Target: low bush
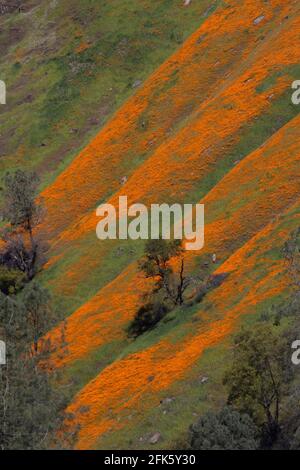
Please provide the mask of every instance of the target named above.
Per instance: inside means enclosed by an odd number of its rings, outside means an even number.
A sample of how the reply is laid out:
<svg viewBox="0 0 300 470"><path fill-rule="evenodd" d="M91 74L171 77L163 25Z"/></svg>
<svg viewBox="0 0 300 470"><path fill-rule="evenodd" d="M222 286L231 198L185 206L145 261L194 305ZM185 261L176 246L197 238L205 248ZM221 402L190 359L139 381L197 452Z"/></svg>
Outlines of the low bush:
<svg viewBox="0 0 300 470"><path fill-rule="evenodd" d="M150 302L140 307L128 329L128 333L129 337L135 338L152 328L171 310L166 304L159 301L153 301L155 302Z"/></svg>
<svg viewBox="0 0 300 470"><path fill-rule="evenodd" d="M225 407L217 414L209 412L202 416L198 421L190 427L190 445L193 450L254 450L259 447L258 430L250 417L246 414L242 414L235 410L229 407Z"/></svg>
<svg viewBox="0 0 300 470"><path fill-rule="evenodd" d="M25 283L25 277L24 273L17 269L10 269L5 266L0 266L0 290L3 294L7 295L11 295L15 294L22 289Z"/></svg>

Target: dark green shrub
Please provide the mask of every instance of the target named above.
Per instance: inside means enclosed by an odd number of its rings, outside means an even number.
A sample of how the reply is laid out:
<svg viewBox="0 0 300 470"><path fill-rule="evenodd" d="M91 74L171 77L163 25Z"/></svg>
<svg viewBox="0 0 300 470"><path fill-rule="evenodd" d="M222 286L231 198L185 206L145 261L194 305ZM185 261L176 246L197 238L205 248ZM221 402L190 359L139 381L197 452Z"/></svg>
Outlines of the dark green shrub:
<svg viewBox="0 0 300 470"><path fill-rule="evenodd" d="M202 416L197 423L193 424L190 429L191 439L190 437L191 449L196 450L254 450L258 448L259 442L257 438L258 434L258 430L250 417L246 414L241 414L229 407L225 407L217 414L209 412Z"/></svg>
<svg viewBox="0 0 300 470"><path fill-rule="evenodd" d="M158 302L149 302L138 309L134 319L130 325L128 329L128 335L131 337L136 337L142 334L155 326L170 310L166 304L156 301Z"/></svg>
<svg viewBox="0 0 300 470"><path fill-rule="evenodd" d="M3 294L8 295L16 294L20 290L21 290L25 283L25 277L24 273L19 270L15 269L10 269L5 266L0 266L0 290Z"/></svg>

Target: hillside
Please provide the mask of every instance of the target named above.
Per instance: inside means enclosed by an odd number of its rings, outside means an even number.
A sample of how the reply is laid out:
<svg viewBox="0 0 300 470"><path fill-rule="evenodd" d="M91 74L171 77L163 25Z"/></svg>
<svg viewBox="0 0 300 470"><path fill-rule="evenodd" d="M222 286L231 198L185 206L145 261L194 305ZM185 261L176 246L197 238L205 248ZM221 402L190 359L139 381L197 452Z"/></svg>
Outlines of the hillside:
<svg viewBox="0 0 300 470"><path fill-rule="evenodd" d="M256 325L265 312L289 300L291 286L282 252L283 245L299 226L300 107L291 103L293 81L299 79L300 4L295 0L235 0L225 1L193 0L188 7L181 1L116 0L100 2L89 0L39 2L30 0L19 10L0 9L1 77L8 85L8 105L0 108L0 172L21 167L35 169L41 177L41 193L48 211L37 233L48 245L47 261L37 279L52 292L56 307L65 319L67 355L57 351L52 355L51 367L62 370L65 381L70 384L69 410L80 425L76 449L149 449L149 436L159 432L160 439L150 447L156 449L175 448L185 442L188 426L207 410L220 408L226 399L222 376L231 359L233 336L242 325ZM145 245L141 240L97 240L95 232L97 221L95 210L100 203L108 202L116 206L121 195L128 196L128 203L202 203L205 207L205 244L203 250L186 252L185 258L188 275L199 275L204 272L222 276L223 282L207 294L201 302L178 306L151 330L133 340L128 338L127 329L151 284L137 268ZM47 334L55 344L61 333L60 324Z"/></svg>
<svg viewBox="0 0 300 470"><path fill-rule="evenodd" d="M36 169L43 177L44 185L55 177L70 161L127 98L132 95L154 69L161 64L212 11L217 3L211 8L208 0L198 2L187 9L168 1L160 2L159 6L148 0L133 3L129 0L102 1L101 6L97 0L49 1L41 0L9 1L1 0L0 22L1 79L8 83L8 102L6 108L1 110L1 138L0 143L1 171L20 165Z"/></svg>

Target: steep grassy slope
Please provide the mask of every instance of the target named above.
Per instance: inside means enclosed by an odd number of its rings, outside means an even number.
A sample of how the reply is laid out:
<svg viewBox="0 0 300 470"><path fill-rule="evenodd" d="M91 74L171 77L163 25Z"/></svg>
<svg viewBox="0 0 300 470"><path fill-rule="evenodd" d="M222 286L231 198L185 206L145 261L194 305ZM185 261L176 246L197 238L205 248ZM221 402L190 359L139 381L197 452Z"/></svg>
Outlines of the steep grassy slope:
<svg viewBox="0 0 300 470"><path fill-rule="evenodd" d="M22 165L35 166L45 177L43 194L48 211L41 233L50 244L49 260L39 279L52 290L56 304L66 317L67 355L53 354L52 365L64 368L66 380L71 380L69 409L81 425L77 448L147 448L149 434L159 430L163 437L153 448L168 448L184 437L188 426L201 412L223 405L222 374L230 358L230 340L239 325L258 321L260 314L290 295L290 283L282 256L282 245L299 223L300 108L291 104L291 82L299 77L300 4L293 0L236 0L217 2L194 0L188 9L173 1L89 1L38 3L31 0L23 13L2 16L4 38L14 23L22 35L16 44L5 44L5 60L16 65L3 67L4 78L15 85L23 97L31 90L31 98L18 105L18 92L0 120L5 135L10 135L1 169ZM131 241L98 241L95 234L97 205L104 200L116 204L120 195L127 195L130 202L205 203L205 247L199 252L186 252L186 267L190 273L212 272L226 275L222 284L210 292L201 303L183 307L171 312L156 328L133 341L127 338L126 329L150 284L136 269L144 244ZM60 325L49 334L54 341L61 334ZM41 32L28 30L33 17ZM167 397L174 397L167 407L161 401ZM210 261L213 253L217 254L217 264ZM208 376L208 382L201 383L202 376ZM40 36L41 44L31 42ZM29 86L28 76L36 81ZM127 184L120 184L125 175Z"/></svg>
<svg viewBox="0 0 300 470"><path fill-rule="evenodd" d="M206 233L206 244L199 254L194 252L187 253L187 258L191 265L191 269L201 269L201 264L208 254L217 252L219 262L223 262L258 231L296 201L298 197L299 185L299 175L297 171L300 159L299 152L300 138L296 136L300 118L297 117L279 131L258 150L249 155L216 185L201 202L205 204L207 216ZM135 274L134 266L132 266L102 290L90 301L69 318L68 323L67 337L70 353L64 360L71 361L84 355L108 340L108 330L104 336L101 333L107 317L113 340L117 332L123 334L124 326L136 309L138 297L146 288L139 274ZM228 188L234 188L238 185L241 192L228 192ZM124 319L120 329L116 326L120 320L120 313ZM192 265L196 260L196 267Z"/></svg>
<svg viewBox="0 0 300 470"><path fill-rule="evenodd" d="M125 442L121 440L120 445L125 447L129 444L131 430L136 437L135 424L145 421L144 413L151 408L155 410L174 384L184 378L189 381L193 377L192 366L201 366L201 356L204 350L213 346L233 332L237 320L241 315L260 312L271 298L273 302L287 287L284 276L284 267L282 262L273 255L290 232L285 228L287 220L283 214L279 224L272 224L256 236L240 250L235 253L217 272L230 273L227 281L218 289L208 296L202 305L191 312L178 311L176 315L185 317L179 324L169 319L168 329L166 325L160 326L160 331L150 334L136 345L134 352L125 350L122 357L106 368L79 393L70 409L76 412L82 425L82 430L80 434L79 447L93 447L100 436L107 439L109 433L112 448L116 448L117 431L125 426L127 436ZM160 411L159 421L155 421L152 431L158 430L165 431L169 426L169 416L162 416ZM299 222L299 205L287 214L289 226L295 228ZM196 390L192 387L186 390L185 401ZM79 411L84 405L89 410L80 415ZM183 431L177 422L177 432ZM213 380L211 369L208 377ZM135 446L139 443L135 441L131 444ZM199 382L193 385L200 388ZM270 253L270 245L274 251ZM180 396L180 388L176 391ZM195 412L197 408L194 402Z"/></svg>
<svg viewBox="0 0 300 470"><path fill-rule="evenodd" d="M294 11L291 5L282 4L281 16L278 9L280 1L267 8L277 12L262 28L275 26L263 40L255 41L262 33L253 23L254 7L252 2L246 2L243 12L235 5L217 11L188 41L186 45L151 77L144 88L122 108L113 120L44 194L48 205L47 233L55 232L70 223L52 245L54 257L45 275L59 296L72 296L72 303L64 306L69 312L111 280L126 266L132 257L139 257L140 247L111 242L99 243L94 234L96 223L94 207L104 196L103 191L116 187L117 193L109 199L115 204L119 195L126 194L131 202L195 202L205 195L224 174L297 113L298 109L290 103L290 84L297 75L297 39L299 35L299 20L297 14L286 15ZM193 101L199 106L188 116L184 115L184 123L166 140L161 133L158 148L151 151L144 162L133 172L126 185L120 188L119 178L125 171L120 170L124 154L127 163L131 151L147 142L150 137L133 124L139 121L136 106L145 94L145 102L153 103L152 94L148 97L148 91L166 80L165 70L180 62L178 56L182 59L186 76L162 94L164 102L172 102L167 113L162 111L153 122L154 130L166 119L176 119L176 109L171 98L175 95L182 102L186 99L190 102L190 95L184 95L188 74L191 78L195 69L199 76L199 81L190 80L194 88L198 83L199 103L193 93ZM250 22L254 37L233 73L219 85L219 74L215 85L207 77L212 68L211 64L218 62L219 50L215 45L215 33L217 43L222 40L230 28L236 33L229 36L233 42L229 49L235 51L234 45ZM212 29L212 40L203 45L198 43L199 34ZM65 201L60 212L56 210L58 200ZM232 54L222 56L229 66ZM92 205L93 210L84 217L83 213ZM206 52L207 64L203 60L201 50ZM77 184L84 187L82 192L77 192ZM207 98L204 93L207 88L211 91ZM203 73L196 69L199 61ZM153 110L157 112L155 100ZM123 116L131 116L126 121Z"/></svg>
<svg viewBox="0 0 300 470"><path fill-rule="evenodd" d="M221 267L222 272L231 272L226 284L207 298L201 307L195 310L193 315L189 316L186 310L178 312L184 318L184 329L173 323L174 334L165 335L167 325L160 325L158 331L150 333L135 351L128 351L128 356L106 369L78 395L72 409L78 410L78 404L90 403L90 412L85 416L79 414L84 429L78 446L90 445L101 448L148 448L148 436L159 430L164 438L157 444L157 448L173 448L179 440L179 449L186 439L188 426L202 413L212 408L216 409L224 404L225 391L222 384L222 376L230 360L230 337L242 323L255 324L263 313L287 295L283 265L279 262L281 243L287 235L290 228L299 226L299 206L294 208L280 218L280 224L271 224L229 259L227 264ZM110 411L104 412L102 405L110 394L110 386L113 390L113 398L110 402ZM112 387L110 380L111 375L120 376L123 380L119 387ZM152 346L153 336L158 337L160 332L164 339ZM172 404L166 405L163 400L172 397ZM203 377L207 377L209 381L202 382ZM249 272L254 273L249 280ZM126 370L126 375L120 372Z"/></svg>
<svg viewBox="0 0 300 470"><path fill-rule="evenodd" d="M298 108L290 104L290 85L299 72L298 55L300 32L299 8L295 2L272 1L267 3L243 1L220 7L120 110L101 132L44 193L49 211L47 231L54 240L51 258L43 276L60 300L67 296L66 311L76 310L67 321L68 356L52 358L56 366L67 365L66 374L73 379L73 393L78 391L71 406L82 426L78 444L78 448L147 448L147 432L161 430L165 440L157 447L169 446L184 433L183 427L193 421L193 415L222 402L221 374L228 356L225 345L240 319L251 313L253 318L290 293L280 250L284 241L299 223L299 123ZM96 223L94 208L102 199L115 203L121 194L126 194L131 202L204 202L206 210L206 245L201 252L186 255L190 272L199 272L212 253L218 253L218 266L215 272L229 274L222 286L210 293L201 304L173 312L156 329L130 344L124 330L134 314L147 285L136 269L135 259L139 257L141 246L116 242L97 242L94 232ZM159 400L174 393L176 397L175 409L163 413ZM208 372L211 379L204 392L200 389L198 376ZM120 177L126 173L127 184L120 188ZM220 57L219 45L225 43L228 47ZM64 203L60 214L55 209L62 199ZM258 11L263 19L257 24Z"/></svg>
<svg viewBox="0 0 300 470"><path fill-rule="evenodd" d="M123 102L136 90L149 74L193 32L216 8L218 1L212 3L208 0L198 1L185 9L180 1L163 0L159 2L122 0L99 1L95 0L50 0L27 0L22 2L2 1L3 7L0 12L0 49L1 79L7 83L7 105L0 108L0 172L19 166L35 167L43 177L43 184L53 179ZM23 7L19 13L19 3Z"/></svg>
<svg viewBox="0 0 300 470"><path fill-rule="evenodd" d="M79 410L83 405L90 406L90 412L86 413L82 420L88 427L83 426L81 446L86 446L108 429L113 430L127 424L127 420L121 425L118 420L139 407L138 418L144 413L140 406L158 406L161 392L165 392L171 384L184 375L199 358L204 349L214 344L231 332L235 321L240 315L255 311L287 289L282 261L273 255L299 222L299 204L295 202L298 196L299 178L295 178L299 164L299 139L290 139L299 125L300 119L296 118L271 139L263 148L248 157L217 185L203 201L209 214L216 217L215 223L208 226L206 252L216 248L225 255L233 253L215 272L230 273L228 279L201 304L200 310L193 308L180 311L163 326L147 337L137 341L133 348L140 352L132 354L132 347L123 350L122 355L126 358L115 362L107 368L80 393L76 400ZM111 287L113 294L105 290L70 318L68 329L70 345L70 353L65 360L72 361L78 357L83 358L95 348L105 347L102 351L102 361L108 351L107 346L111 342L113 346L119 334L120 345L129 313L134 314L137 298L131 294L136 282L131 280L130 273L126 272L127 287L118 279ZM213 204L231 195L229 206L233 211L224 221L222 213L214 211ZM228 196L228 187L231 183L235 187L239 184L242 190L246 184L249 190L240 193L245 195L243 204L235 205L237 194L233 192ZM260 198L258 188L267 188L266 179L270 181L269 194L262 190ZM117 284L123 294L121 304L115 292ZM245 238L249 240L241 249L235 251ZM259 228L273 219L272 223L260 232ZM99 354L93 370L99 367ZM118 376L118 387L111 385ZM287 174L286 180L282 174L286 168ZM272 180L266 169L273 172ZM88 365L89 357L81 365ZM289 159L282 159L283 155L289 155ZM283 210L290 205L291 210ZM152 374L156 378L149 381ZM77 365L76 373L81 370ZM220 224L223 230L219 232Z"/></svg>
<svg viewBox="0 0 300 470"><path fill-rule="evenodd" d="M180 139L190 138L190 145L198 143L199 153L209 149L209 144L203 149L195 134L201 131L201 138L206 139L205 129L197 129L196 125L184 126L177 138L177 127L181 127L193 112L199 114L208 107L211 99L220 101L219 106L215 111L222 110L224 114L224 120L234 115L238 103L230 103L230 88L228 97L222 94L222 89L231 83L237 88L242 82L237 99L245 99L244 106L240 111L241 115L248 99L256 92L256 87L277 68L296 63L296 50L288 57L269 44L277 37L277 46L280 41L279 33L282 28L287 31L292 27L291 22L287 23L287 14L292 12L292 6L279 1L268 4L259 0L256 4L246 1L243 10L235 3L221 8L206 21L191 37L177 53L153 74L143 87L116 115L103 130L44 193L47 202L49 214L47 231L56 235L58 230L81 218L85 210L94 209L97 202L101 201L119 188L121 177L130 173L147 157L157 154L165 159L173 159L164 171L167 172L170 165L175 169L175 161L184 159L180 149ZM226 129L223 136L221 130L215 130L216 146L230 134L239 129L248 119L257 115L268 107L267 96L273 92L272 86L253 99L256 108L252 111L250 100L248 114L236 120L235 127ZM264 49L270 49L265 70L254 64L253 81L246 66L255 63L254 51L260 52L260 60L264 61ZM151 160L146 168L150 167L148 173L150 186L153 177L159 178L156 161ZM254 24L258 7L264 10L265 18L259 26ZM60 215L56 210L57 200L65 200ZM284 83L279 83L275 80L274 88L277 93L284 88ZM214 122L214 116L207 110L206 124ZM183 150L185 156L194 152L194 147ZM244 77L240 76L239 64L243 66ZM171 180L176 181L177 174L173 174ZM77 192L78 184L83 191ZM135 185L138 192L141 184ZM286 32L287 42L291 39ZM289 48L286 42L282 47ZM234 66L239 72L235 75ZM273 50L277 56L272 58ZM87 225L84 220L84 231Z"/></svg>

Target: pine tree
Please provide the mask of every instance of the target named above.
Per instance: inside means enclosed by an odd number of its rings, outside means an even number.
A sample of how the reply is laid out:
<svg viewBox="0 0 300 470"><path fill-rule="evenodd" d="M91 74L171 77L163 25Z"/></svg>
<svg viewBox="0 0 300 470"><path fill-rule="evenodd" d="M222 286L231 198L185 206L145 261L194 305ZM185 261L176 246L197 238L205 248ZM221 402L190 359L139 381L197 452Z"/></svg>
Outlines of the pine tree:
<svg viewBox="0 0 300 470"><path fill-rule="evenodd" d="M5 341L7 355L6 364L0 366L0 449L34 449L67 448L71 447L77 431L72 429L65 432L64 424L66 417L64 410L67 403L66 398L59 387L57 377L50 374L45 365L49 355L50 347L49 343L41 342L41 336L44 332L42 325L46 325L45 319L41 317L46 314L42 307L43 289L30 286L21 298L13 298L0 294L0 314L1 336ZM33 318L39 318L38 322L33 321ZM46 296L45 301L50 297Z"/></svg>

